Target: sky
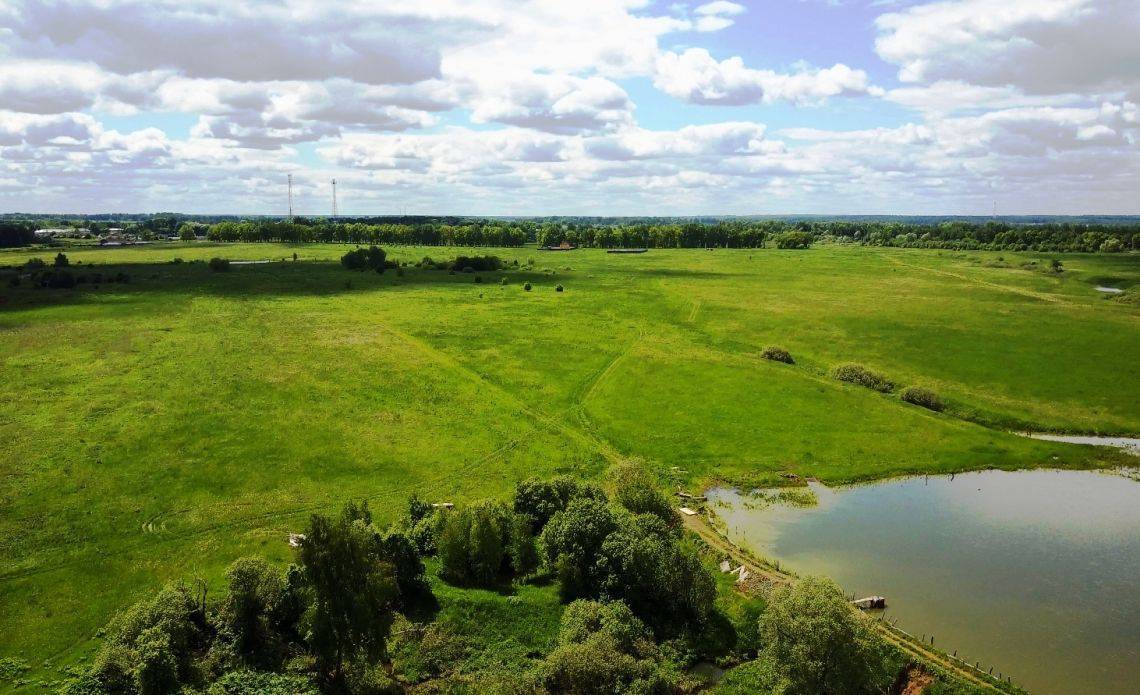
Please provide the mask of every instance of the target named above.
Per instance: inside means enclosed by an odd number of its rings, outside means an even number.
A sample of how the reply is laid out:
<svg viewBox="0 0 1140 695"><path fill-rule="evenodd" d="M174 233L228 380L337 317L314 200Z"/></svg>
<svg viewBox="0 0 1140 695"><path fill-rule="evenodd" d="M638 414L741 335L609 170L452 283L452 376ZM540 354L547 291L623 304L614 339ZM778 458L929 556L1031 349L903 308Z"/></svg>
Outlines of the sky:
<svg viewBox="0 0 1140 695"><path fill-rule="evenodd" d="M0 212L154 212L286 214L286 177L293 175L296 214L328 215L334 177L341 214L602 215L791 214L1077 214L1140 214L1140 2L1133 0L799 0L680 2L633 0L301 0L0 0Z"/></svg>

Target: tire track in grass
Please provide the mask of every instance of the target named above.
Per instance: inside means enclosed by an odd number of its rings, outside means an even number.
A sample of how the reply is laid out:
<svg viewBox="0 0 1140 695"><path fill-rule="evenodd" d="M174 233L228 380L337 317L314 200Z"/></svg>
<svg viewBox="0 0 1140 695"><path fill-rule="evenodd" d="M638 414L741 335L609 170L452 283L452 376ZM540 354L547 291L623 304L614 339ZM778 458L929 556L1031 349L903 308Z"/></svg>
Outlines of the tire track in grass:
<svg viewBox="0 0 1140 695"><path fill-rule="evenodd" d="M537 423L554 429L601 454L612 463L624 460L623 456L608 443L559 419L532 409L518 397L425 341L380 323L380 328L418 350L440 365L460 374L472 382L489 391ZM253 531L267 528L274 522L326 509L336 504L337 499L326 497L318 501L236 518L183 531L168 531L161 534L143 533L141 539L119 543L119 547L112 552L98 554L100 559L114 559L159 544L168 544L186 541L227 530L242 529ZM493 460L518 446L522 436L511 439L498 448L462 467L439 473L416 486L417 491L428 492L438 491L458 473L469 472L473 468ZM88 561L89 557L75 557L63 561L0 572L0 583L36 576L71 567ZM358 499L372 500L391 495L405 488L401 485L391 484ZM67 553L73 548L60 548L54 553L48 551L47 555ZM101 545L107 541L92 541L92 545Z"/></svg>
<svg viewBox="0 0 1140 695"><path fill-rule="evenodd" d="M1077 307L1078 305L1055 295L970 277L966 275L946 270L917 265L900 260L891 256L886 256L889 262L912 269L957 279L971 285L982 286L1001 291L1012 293L1046 302L1069 307Z"/></svg>

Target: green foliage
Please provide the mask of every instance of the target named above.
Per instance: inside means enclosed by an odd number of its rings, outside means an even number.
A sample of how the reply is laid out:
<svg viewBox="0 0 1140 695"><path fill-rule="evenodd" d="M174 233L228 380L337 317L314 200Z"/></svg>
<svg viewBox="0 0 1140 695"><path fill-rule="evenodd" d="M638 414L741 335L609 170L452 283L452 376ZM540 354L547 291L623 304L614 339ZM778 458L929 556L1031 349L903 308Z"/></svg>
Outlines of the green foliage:
<svg viewBox="0 0 1140 695"><path fill-rule="evenodd" d="M170 635L159 627L152 627L143 631L135 642L136 658L136 674L138 689L141 695L163 695L177 692L180 687L178 669L178 658L172 648Z"/></svg>
<svg viewBox="0 0 1140 695"><path fill-rule="evenodd" d="M180 682L188 682L194 679L193 653L205 644L205 614L201 605L185 585L173 584L166 587L151 598L140 601L125 612L113 623L99 663L106 665L109 674L128 668L134 673L139 686L147 692L169 692L163 688L175 689Z"/></svg>
<svg viewBox="0 0 1140 695"><path fill-rule="evenodd" d="M460 585L491 586L501 580L510 569L510 556L512 521L512 514L506 506L496 501L488 500L455 509L444 515L438 541L438 548L441 564L441 576L448 581Z"/></svg>
<svg viewBox="0 0 1140 695"><path fill-rule="evenodd" d="M206 692L206 695L318 695L319 691L306 678L299 676L260 672L247 670L228 672L212 683Z"/></svg>
<svg viewBox="0 0 1140 695"><path fill-rule="evenodd" d="M681 520L671 501L662 493L655 480L644 466L636 462L625 462L615 466L610 472L614 491L613 500L634 514L651 514L662 520L669 528L680 529Z"/></svg>
<svg viewBox="0 0 1140 695"><path fill-rule="evenodd" d="M859 364L853 363L847 363L836 366L832 371L832 376L837 380L855 384L880 392L889 393L894 389L894 384L890 379Z"/></svg>
<svg viewBox="0 0 1140 695"><path fill-rule="evenodd" d="M230 261L224 258L214 257L209 260L208 265L209 269L214 272L228 272L230 269Z"/></svg>
<svg viewBox="0 0 1140 695"><path fill-rule="evenodd" d="M678 542L657 517L645 515L628 521L605 539L595 568L601 596L625 601L636 615L648 624L658 636L674 636L688 630L700 630L706 625L713 611L716 591L712 576L701 562L694 548Z"/></svg>
<svg viewBox="0 0 1140 695"><path fill-rule="evenodd" d="M370 525L371 517L366 505L348 504L337 520L315 515L310 520L299 554L300 563L315 597L308 616L309 631L307 641L325 669L340 669L346 659L359 653L372 660L383 655L392 616L392 609L399 596L395 567L381 553Z"/></svg>
<svg viewBox="0 0 1140 695"><path fill-rule="evenodd" d="M199 226L188 222L182 224L179 228L179 238L183 241L196 241Z"/></svg>
<svg viewBox="0 0 1140 695"><path fill-rule="evenodd" d="M54 262L54 266L58 268L66 267L70 264L67 256L61 252L56 255Z"/></svg>
<svg viewBox="0 0 1140 695"><path fill-rule="evenodd" d="M233 637L237 651L256 662L271 666L280 659L282 646L286 638L294 634L303 609L300 568L290 567L288 573L283 573L261 558L251 557L236 560L226 572L228 591L219 613L219 623Z"/></svg>
<svg viewBox="0 0 1140 695"><path fill-rule="evenodd" d="M373 270L379 273L383 273L386 267L386 253L383 249L376 246L371 246L367 248L358 248L344 254L340 259L342 266L350 270Z"/></svg>
<svg viewBox="0 0 1140 695"><path fill-rule="evenodd" d="M531 523L532 531L539 533L554 514L565 509L572 499L582 497L605 501L606 497L603 491L595 485L565 476L548 479L529 478L516 484L512 507L516 513L525 516Z"/></svg>
<svg viewBox="0 0 1140 695"><path fill-rule="evenodd" d="M917 386L911 386L906 388L900 393L900 397L903 401L935 411L943 411L944 405L939 395L931 389Z"/></svg>
<svg viewBox="0 0 1140 695"><path fill-rule="evenodd" d="M810 247L813 241L812 235L803 231L787 231L775 236L775 240L777 248L782 249L806 249Z"/></svg>
<svg viewBox="0 0 1140 695"><path fill-rule="evenodd" d="M559 284L555 286L555 291L560 293L564 291L563 285Z"/></svg>
<svg viewBox="0 0 1140 695"><path fill-rule="evenodd" d="M601 578L595 570L595 566L602 553L602 546L610 534L618 528L618 520L607 503L601 500L585 497L579 497L571 500L565 509L554 514L542 530L540 544L547 566L554 569L560 582L560 592L564 600L599 597L601 592Z"/></svg>
<svg viewBox="0 0 1140 695"><path fill-rule="evenodd" d="M385 533L375 533L374 542L378 545L377 554L391 564L395 572L395 577L402 605L424 595L429 592L424 576L425 569L416 546L408 534L400 531L392 530Z"/></svg>
<svg viewBox="0 0 1140 695"><path fill-rule="evenodd" d="M528 292L532 290L532 286L530 282L526 282L523 286L524 291Z"/></svg>
<svg viewBox="0 0 1140 695"><path fill-rule="evenodd" d="M763 359L780 362L788 364L796 364L790 353L784 348L777 346L766 346L760 354Z"/></svg>
<svg viewBox="0 0 1140 695"><path fill-rule="evenodd" d="M42 258L34 257L27 260L24 265L24 269L27 271L33 271L40 270L46 267L46 265Z"/></svg>
<svg viewBox="0 0 1140 695"><path fill-rule="evenodd" d="M484 256L458 256L452 263L450 267L455 270L460 270L464 272L487 271L495 271L503 268L503 262L499 257L491 255Z"/></svg>
<svg viewBox="0 0 1140 695"><path fill-rule="evenodd" d="M875 647L875 641L868 623L857 616L839 588L829 579L806 577L792 586L783 586L773 592L768 606L760 620L760 638L764 648L764 658L770 661L774 672L785 682L789 693L833 693L837 695L878 692L889 675L882 672L883 663Z"/></svg>
<svg viewBox="0 0 1140 695"><path fill-rule="evenodd" d="M644 623L636 617L626 604L619 600L605 602L583 599L579 599L569 604L563 613L560 624L558 640L560 644L583 643L595 636L602 636L612 641L616 648L625 653L636 653L646 650L647 642L651 644L652 635Z"/></svg>

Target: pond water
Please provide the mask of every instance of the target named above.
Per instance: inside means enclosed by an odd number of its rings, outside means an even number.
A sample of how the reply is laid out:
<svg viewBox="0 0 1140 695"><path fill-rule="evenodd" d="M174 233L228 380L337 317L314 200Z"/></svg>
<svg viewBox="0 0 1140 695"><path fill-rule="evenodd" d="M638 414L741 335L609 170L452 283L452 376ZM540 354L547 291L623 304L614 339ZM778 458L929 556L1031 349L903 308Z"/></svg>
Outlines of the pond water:
<svg viewBox="0 0 1140 695"><path fill-rule="evenodd" d="M1140 682L1140 482L1123 475L1086 471L986 472L900 479L833 490L813 483L820 504L808 508L758 502L756 497L725 489L710 490L709 500L735 542L750 547L800 574L819 574L833 577L848 594L886 596L886 615L910 633L935 637L935 646L1013 677L1013 681L1035 693L1135 693Z"/></svg>
<svg viewBox="0 0 1140 695"><path fill-rule="evenodd" d="M1078 435L1061 435L1042 433L1017 433L1024 436L1036 439L1085 445L1109 446L1121 449L1128 453L1140 456L1140 438Z"/></svg>

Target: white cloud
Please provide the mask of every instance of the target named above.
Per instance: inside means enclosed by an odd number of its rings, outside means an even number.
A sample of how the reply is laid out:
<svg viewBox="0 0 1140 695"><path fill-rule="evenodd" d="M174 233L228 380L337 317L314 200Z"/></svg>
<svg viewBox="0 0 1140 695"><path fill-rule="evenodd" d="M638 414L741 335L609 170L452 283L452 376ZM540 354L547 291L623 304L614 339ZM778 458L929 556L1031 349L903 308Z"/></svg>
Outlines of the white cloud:
<svg viewBox="0 0 1140 695"><path fill-rule="evenodd" d="M787 101L799 104L814 104L835 96L846 94L879 94L880 90L870 85L866 73L839 63L829 68L817 69L805 69L789 74L747 68L739 56L718 61L704 48L688 48L683 53L663 52L657 60L654 84L663 91L679 99L693 103L738 105L764 102Z"/></svg>
<svg viewBox="0 0 1140 695"><path fill-rule="evenodd" d="M1140 86L1140 63L1137 59L1136 37L1140 34L1140 4L1132 0L948 0L915 6L880 16L875 23L880 33L874 48L883 59L898 65L900 79L907 82L957 80L972 84L997 87L1013 86L1031 94L1049 94L1129 91L1135 97Z"/></svg>

